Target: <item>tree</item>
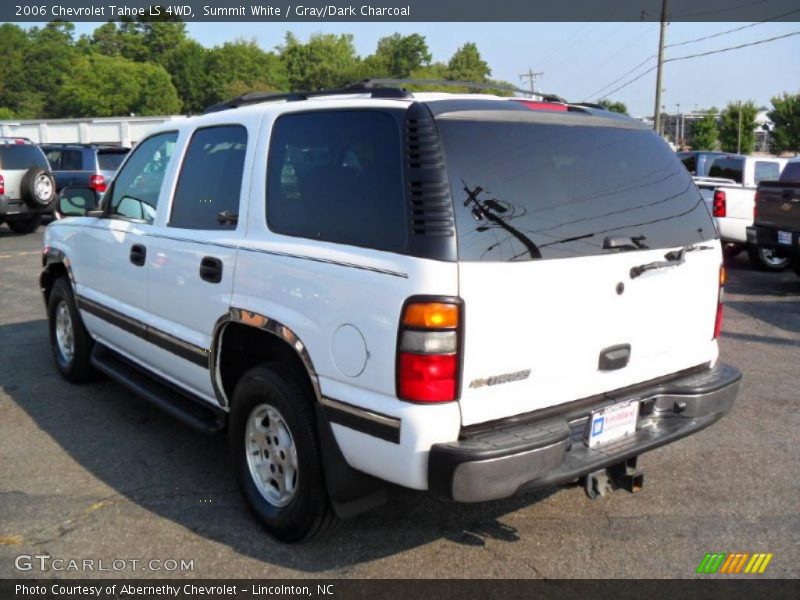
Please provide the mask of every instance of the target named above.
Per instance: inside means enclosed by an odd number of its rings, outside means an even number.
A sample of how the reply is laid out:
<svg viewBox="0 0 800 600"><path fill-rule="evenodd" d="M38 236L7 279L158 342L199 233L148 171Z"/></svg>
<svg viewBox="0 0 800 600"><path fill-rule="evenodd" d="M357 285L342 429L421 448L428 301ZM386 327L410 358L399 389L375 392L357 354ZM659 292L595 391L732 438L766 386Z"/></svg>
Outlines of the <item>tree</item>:
<svg viewBox="0 0 800 600"><path fill-rule="evenodd" d="M278 48L280 59L285 67L291 89L296 90L314 90L340 87L357 80L360 72L361 62L356 53L352 35L313 34L306 45L302 43L291 33L287 33L284 44Z"/></svg>
<svg viewBox="0 0 800 600"><path fill-rule="evenodd" d="M240 39L214 48L209 53L209 62L208 73L212 96L208 99L209 103L222 101L249 92L287 89L288 80L284 64L274 53L263 51L254 40L246 40Z"/></svg>
<svg viewBox="0 0 800 600"><path fill-rule="evenodd" d="M23 74L24 80L22 87L21 101L30 106L36 112L35 116L60 117L53 103L53 99L64 81L67 73L77 56L73 43L74 24L62 21L53 21L40 28L34 27L28 33L30 42L25 53Z"/></svg>
<svg viewBox="0 0 800 600"><path fill-rule="evenodd" d="M703 117L693 122L692 127L692 143L691 145L693 150L716 150L718 143L718 135L716 110L712 109L705 112Z"/></svg>
<svg viewBox="0 0 800 600"><path fill-rule="evenodd" d="M375 53L366 59L367 70L372 72L367 77L375 77L384 76L392 78L409 78L412 72L430 63L432 57L430 53L424 36L417 34L404 36L399 33L381 38L378 42Z"/></svg>
<svg viewBox="0 0 800 600"><path fill-rule="evenodd" d="M9 108L0 106L0 120L5 120L14 119L16 116L13 111Z"/></svg>
<svg viewBox="0 0 800 600"><path fill-rule="evenodd" d="M182 104L183 112L188 113L202 112L205 107L213 102L211 98L214 90L211 89L211 77L209 73L211 61L208 50L194 40L188 40L171 50L165 55L163 63L164 67L170 75L172 82L177 91Z"/></svg>
<svg viewBox="0 0 800 600"><path fill-rule="evenodd" d="M789 152L800 153L800 94L785 94L771 99L773 109L767 113L774 126L771 135L771 151L775 153Z"/></svg>
<svg viewBox="0 0 800 600"><path fill-rule="evenodd" d="M71 66L63 83L54 100L60 114L69 117L96 117L128 115L132 113L138 115L174 114L180 111L181 102L167 72L161 66L134 62L121 57L110 57L99 54L90 54L75 61Z"/></svg>
<svg viewBox="0 0 800 600"><path fill-rule="evenodd" d="M612 112L628 115L628 111L627 107L623 102L619 101L611 101L606 99L602 99L598 101L599 105Z"/></svg>
<svg viewBox="0 0 800 600"><path fill-rule="evenodd" d="M468 81L481 82L486 81L492 70L482 58L475 43L469 42L459 48L450 59L447 68L447 79L459 81Z"/></svg>
<svg viewBox="0 0 800 600"><path fill-rule="evenodd" d="M758 110L754 102L748 101L740 104L731 102L722 112L719 133L719 139L722 150L726 152L737 152L737 141L741 127L741 136L739 152L747 155L753 151L755 144L755 137L756 117ZM740 117L740 106L741 108L741 121Z"/></svg>

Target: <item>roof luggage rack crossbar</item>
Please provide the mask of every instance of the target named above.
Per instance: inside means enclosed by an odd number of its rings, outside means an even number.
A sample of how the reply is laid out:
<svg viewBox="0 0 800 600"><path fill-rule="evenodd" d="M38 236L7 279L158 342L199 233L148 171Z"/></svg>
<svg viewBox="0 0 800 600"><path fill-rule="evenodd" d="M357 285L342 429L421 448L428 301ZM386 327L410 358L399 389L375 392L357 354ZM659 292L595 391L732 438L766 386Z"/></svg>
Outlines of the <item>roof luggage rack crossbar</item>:
<svg viewBox="0 0 800 600"><path fill-rule="evenodd" d="M405 90L391 87L373 89L361 83L356 83L343 88L331 89L323 89L315 91L281 92L254 92L242 95L229 100L208 107L204 110L204 114L226 110L254 104L269 102L284 101L290 102L307 100L313 97L343 95L366 93L370 94L372 98L386 98L401 99L410 98L411 94Z"/></svg>

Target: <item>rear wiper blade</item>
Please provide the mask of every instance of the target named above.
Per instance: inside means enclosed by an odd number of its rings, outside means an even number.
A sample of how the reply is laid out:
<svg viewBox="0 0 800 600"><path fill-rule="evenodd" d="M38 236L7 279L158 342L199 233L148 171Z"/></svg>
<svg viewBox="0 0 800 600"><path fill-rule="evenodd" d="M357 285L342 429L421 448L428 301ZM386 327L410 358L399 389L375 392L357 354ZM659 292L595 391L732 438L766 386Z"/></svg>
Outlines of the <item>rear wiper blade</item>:
<svg viewBox="0 0 800 600"><path fill-rule="evenodd" d="M602 245L602 249L607 250L630 250L647 249L648 247L644 242L647 238L643 235L637 236L623 236L605 237Z"/></svg>
<svg viewBox="0 0 800 600"><path fill-rule="evenodd" d="M685 246L678 250L672 251L665 254L665 261L657 261L641 265L635 266L630 269L630 275L631 279L635 279L647 271L671 267L675 267L679 266L685 262L685 256L687 252L713 249L713 246L700 246L691 244Z"/></svg>

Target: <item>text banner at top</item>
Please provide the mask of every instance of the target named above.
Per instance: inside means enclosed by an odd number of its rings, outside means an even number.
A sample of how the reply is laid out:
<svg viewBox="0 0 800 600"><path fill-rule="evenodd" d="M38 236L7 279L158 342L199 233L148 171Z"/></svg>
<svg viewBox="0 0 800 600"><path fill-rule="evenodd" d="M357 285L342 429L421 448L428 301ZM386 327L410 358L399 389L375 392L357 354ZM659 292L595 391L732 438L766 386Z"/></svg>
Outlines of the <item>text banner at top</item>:
<svg viewBox="0 0 800 600"><path fill-rule="evenodd" d="M159 3L152 0L70 0L43 2L19 0L3 0L0 4L0 22L45 22L55 20L97 22L126 19L145 20L177 19L188 22L434 22L515 22L574 21L652 22L661 20L662 0L491 0L299 0L173 0ZM667 20L674 22L717 22L800 21L800 4L793 0L667 0Z"/></svg>

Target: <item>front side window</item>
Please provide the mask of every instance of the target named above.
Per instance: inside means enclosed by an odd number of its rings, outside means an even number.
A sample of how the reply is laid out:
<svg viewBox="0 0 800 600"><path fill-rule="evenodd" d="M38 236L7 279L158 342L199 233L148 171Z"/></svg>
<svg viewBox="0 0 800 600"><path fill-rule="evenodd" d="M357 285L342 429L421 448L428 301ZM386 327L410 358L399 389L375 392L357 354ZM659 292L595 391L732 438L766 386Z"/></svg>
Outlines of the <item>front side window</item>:
<svg viewBox="0 0 800 600"><path fill-rule="evenodd" d="M159 199L159 194L164 177L174 153L178 132L168 132L155 135L141 142L133 152L129 160L122 169L115 181L109 203L109 215L139 221L151 224L154 220Z"/></svg>
<svg viewBox="0 0 800 600"><path fill-rule="evenodd" d="M389 251L401 251L406 245L407 229L404 205L400 132L397 120L388 113L372 110L348 110L290 114L278 118L272 131L267 179L267 209L268 225L272 231L287 235Z"/></svg>
<svg viewBox="0 0 800 600"><path fill-rule="evenodd" d="M188 147L176 188L169 227L200 229L220 229L235 228L235 221L231 217L238 215L248 131L243 126L220 126L201 129L194 133Z"/></svg>

